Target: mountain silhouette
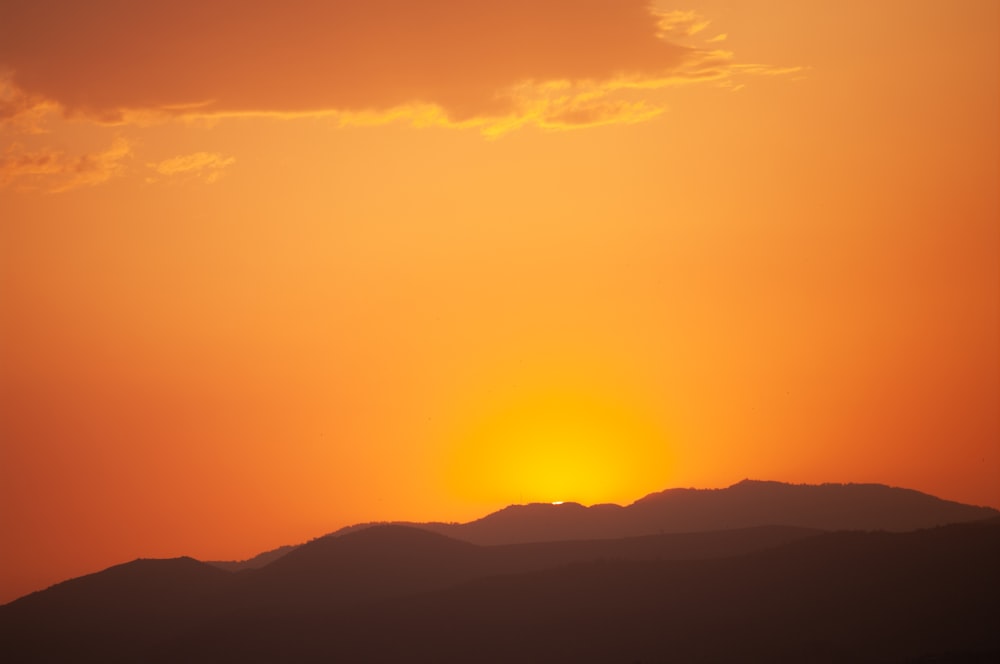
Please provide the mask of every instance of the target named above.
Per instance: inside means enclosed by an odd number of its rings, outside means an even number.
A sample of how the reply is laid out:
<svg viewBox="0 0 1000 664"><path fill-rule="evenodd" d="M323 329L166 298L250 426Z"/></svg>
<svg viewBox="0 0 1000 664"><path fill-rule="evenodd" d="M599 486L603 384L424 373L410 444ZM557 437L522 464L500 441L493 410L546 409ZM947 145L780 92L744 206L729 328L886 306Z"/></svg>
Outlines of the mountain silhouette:
<svg viewBox="0 0 1000 664"><path fill-rule="evenodd" d="M843 484L797 485L768 481L745 480L725 489L670 489L649 495L627 506L600 504L586 507L577 503L512 505L469 523L415 522L388 522L392 525L412 526L476 544L489 545L568 540L612 539L657 534L724 530L780 525L819 530L882 530L897 532L984 519L1000 515L997 510L948 501L916 491L877 484ZM244 561L214 561L209 564L231 571L260 568L295 549L295 545L286 545ZM351 525L330 534L343 535L387 522Z"/></svg>
<svg viewBox="0 0 1000 664"><path fill-rule="evenodd" d="M4 661L59 661L71 654L78 662L91 652L95 661L146 659L160 645L212 626L213 632L238 632L283 633L299 624L336 619L344 611L351 612L389 600L448 588L477 579L531 572L597 560L638 561L726 557L769 548L814 535L816 531L784 527L770 527L711 533L676 534L583 542L548 542L490 547L475 545L417 528L387 524L312 540L263 568L232 573L192 559L138 560L54 586L0 607L0 658Z"/></svg>
<svg viewBox="0 0 1000 664"><path fill-rule="evenodd" d="M6 662L69 661L247 661L631 662L636 661L887 661L940 657L959 662L1000 654L1000 633L995 629L1000 583L1000 518L904 533L870 532L815 533L785 528L654 536L615 541L542 543L483 547L412 528L385 526L312 541L262 569L232 573L189 559L137 561L59 585L0 607L0 659ZM749 551L726 556L750 539ZM687 551L677 552L675 544L686 540Z"/></svg>
<svg viewBox="0 0 1000 664"><path fill-rule="evenodd" d="M1000 526L968 524L912 533L831 533L743 557L709 560L631 562L609 561L582 564L511 577L492 577L431 594L407 598L350 617L350 638L338 642L336 651L357 654L371 661L394 661L415 653L445 661L507 662L822 661L877 662L940 658L944 661L997 661L1000 649L996 618L1000 575ZM395 636L381 641L369 626ZM323 650L313 642L313 653ZM266 651L266 639L257 644Z"/></svg>
<svg viewBox="0 0 1000 664"><path fill-rule="evenodd" d="M724 530L769 525L781 525L822 530L881 530L897 532L984 519L1000 515L997 510L947 501L917 491L876 484L845 484L795 485L776 482L746 480L724 489L672 489L649 495L625 507L611 504L602 504L586 507L576 503L514 505L467 524L407 523L461 540L479 544L504 544L525 542L617 538L651 534ZM337 531L342 534L371 524L364 524Z"/></svg>
<svg viewBox="0 0 1000 664"><path fill-rule="evenodd" d="M971 661L1000 654L1000 631L996 627L1000 579L1000 517L996 510L959 505L917 492L877 485L797 485L746 481L721 490L671 490L648 496L628 506L515 505L468 524L366 524L259 556L254 565L207 563L188 558L135 561L71 580L0 606L0 662L392 661L846 661Z"/></svg>
<svg viewBox="0 0 1000 664"><path fill-rule="evenodd" d="M118 651L142 650L152 643L194 628L211 618L225 592L235 588L235 575L190 558L158 560L142 559L109 568L101 572L69 580L0 607L0 659L7 661L59 661L59 656L72 660L71 653L105 652L111 642ZM9 660L3 653L12 637L16 641L15 656ZM36 654L50 653L36 660Z"/></svg>
<svg viewBox="0 0 1000 664"><path fill-rule="evenodd" d="M296 610L335 607L438 588L487 574L490 570L480 547L417 528L389 525L360 530L341 537L323 537L305 544L263 568L244 572L241 603L245 605L259 603L292 608Z"/></svg>

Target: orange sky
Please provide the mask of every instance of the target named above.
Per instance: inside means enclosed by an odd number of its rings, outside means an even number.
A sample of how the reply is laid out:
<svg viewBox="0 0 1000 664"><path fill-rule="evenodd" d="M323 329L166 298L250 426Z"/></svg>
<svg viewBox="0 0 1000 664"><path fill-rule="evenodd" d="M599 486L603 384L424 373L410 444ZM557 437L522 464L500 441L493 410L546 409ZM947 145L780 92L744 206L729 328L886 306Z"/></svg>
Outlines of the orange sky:
<svg viewBox="0 0 1000 664"><path fill-rule="evenodd" d="M132 558L182 555L234 559L374 519L466 520L518 501L626 502L671 486L725 486L746 477L797 482L858 481L907 486L954 500L1000 507L1000 172L1000 4L990 0L942 3L919 0L646 3L638 0L273 2L7 0L0 7L0 601Z"/></svg>

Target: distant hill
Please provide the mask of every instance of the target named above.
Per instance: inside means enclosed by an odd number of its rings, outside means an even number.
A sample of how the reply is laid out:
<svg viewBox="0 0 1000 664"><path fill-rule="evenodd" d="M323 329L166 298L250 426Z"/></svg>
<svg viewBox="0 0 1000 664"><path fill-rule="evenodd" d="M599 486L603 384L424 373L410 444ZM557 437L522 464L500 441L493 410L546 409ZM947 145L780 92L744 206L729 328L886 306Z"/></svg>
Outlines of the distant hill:
<svg viewBox="0 0 1000 664"><path fill-rule="evenodd" d="M391 522L391 524L417 527L471 543L486 545L569 540L612 539L666 533L701 532L779 525L818 530L878 530L901 532L1000 516L997 510L944 500L913 490L876 484L844 484L798 485L768 481L745 480L725 489L671 489L649 495L627 506L602 504L586 507L577 503L513 505L474 521L466 523L439 523ZM231 571L260 568L293 550L296 546L283 546L246 561L209 563ZM381 524L364 523L346 527L331 534L341 535Z"/></svg>
<svg viewBox="0 0 1000 664"><path fill-rule="evenodd" d="M904 533L868 532L821 533L792 527L766 527L720 532L654 535L636 538L480 546L414 528L387 525L311 541L261 569L229 572L189 559L137 561L59 585L0 607L0 662L100 661L127 662L301 661L414 662L891 661L944 657L947 662L1000 655L1000 632L996 628L1000 578L1000 519L995 519Z"/></svg>
<svg viewBox="0 0 1000 664"><path fill-rule="evenodd" d="M725 489L672 489L649 495L626 507L604 504L587 507L574 503L517 505L508 507L478 520L462 524L429 523L410 524L476 544L503 544L524 542L616 538L661 533L712 531L770 525L780 525L823 530L880 530L899 532L985 519L1000 515L997 510L947 501L916 491L877 484L845 484L795 485L776 482L745 480Z"/></svg>

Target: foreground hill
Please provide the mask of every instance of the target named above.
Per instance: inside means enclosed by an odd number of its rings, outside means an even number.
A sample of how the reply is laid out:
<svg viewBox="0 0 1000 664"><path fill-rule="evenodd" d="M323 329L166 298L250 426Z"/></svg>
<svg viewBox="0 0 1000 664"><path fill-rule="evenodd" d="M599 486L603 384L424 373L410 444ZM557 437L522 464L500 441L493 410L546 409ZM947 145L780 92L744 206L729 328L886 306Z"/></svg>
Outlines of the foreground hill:
<svg viewBox="0 0 1000 664"><path fill-rule="evenodd" d="M478 546L417 528L387 525L371 527L341 536L329 536L315 540L261 569L244 572L240 579L241 605L266 604L295 608L344 606L443 588L476 578L541 570L573 563L607 560L634 561L702 559L729 557L771 548L813 535L819 531L786 527L767 527L708 533L674 534L610 540L545 542L498 546Z"/></svg>
<svg viewBox="0 0 1000 664"><path fill-rule="evenodd" d="M310 541L263 568L231 573L192 559L139 560L65 582L0 607L0 638L36 636L38 642L52 642L60 638L59 624L69 628L62 633L72 640L85 633L128 640L133 632L158 633L187 628L199 619L285 610L296 614L351 606L447 587L476 578L540 570L572 563L602 560L665 560L722 558L762 550L814 535L819 531L785 527L766 527L714 533L674 534L612 540L537 543L488 547L474 545L417 528L388 525L363 529L341 536L329 536Z"/></svg>
<svg viewBox="0 0 1000 664"><path fill-rule="evenodd" d="M1000 608L1000 527L969 524L907 534L865 533L833 533L744 557L703 561L647 562L602 562L572 566L509 578L489 578L438 593L393 602L360 614L347 616L334 651L356 661L394 661L414 655L417 661L644 662L752 661L771 662L999 661L1000 637L996 624ZM324 651L310 625L302 625L303 660ZM258 651L267 652L267 634L261 634Z"/></svg>
<svg viewBox="0 0 1000 664"><path fill-rule="evenodd" d="M202 626L215 615L220 603L236 586L234 575L190 558L138 560L110 568L98 573L67 581L0 607L0 661L84 661L101 659L94 653L142 651L155 643Z"/></svg>
<svg viewBox="0 0 1000 664"><path fill-rule="evenodd" d="M932 657L958 662L1000 654L1000 563L1000 519L904 533L868 532L812 533L802 530L778 528L595 541L481 547L412 528L387 526L316 540L261 569L232 574L189 559L135 562L63 584L0 608L0 660L9 662L54 661L247 662L295 661L424 662L903 661Z"/></svg>

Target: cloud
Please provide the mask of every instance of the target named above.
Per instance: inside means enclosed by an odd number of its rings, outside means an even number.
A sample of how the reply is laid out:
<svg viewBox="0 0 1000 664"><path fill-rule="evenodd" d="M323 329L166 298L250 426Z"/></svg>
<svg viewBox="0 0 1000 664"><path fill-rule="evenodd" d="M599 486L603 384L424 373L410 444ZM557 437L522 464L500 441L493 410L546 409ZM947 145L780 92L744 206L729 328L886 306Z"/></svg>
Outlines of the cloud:
<svg viewBox="0 0 1000 664"><path fill-rule="evenodd" d="M621 81L654 81L664 85L705 78L689 74L703 70L703 61L717 59L712 52L679 43L709 23L692 12L655 12L647 0L505 0L497 3L462 0L367 0L359 2L320 0L148 0L124 3L117 0L7 0L0 10L0 71L6 71L19 101L0 113L19 114L41 102L58 105L66 115L109 123L144 122L173 117L220 118L243 115L286 117L327 114L346 122L379 122L405 118L417 123L479 126L487 134L530 123L546 126L590 125L612 117L627 121L657 115L652 101L620 99ZM552 85L587 87L588 105L579 99L553 100Z"/></svg>
<svg viewBox="0 0 1000 664"><path fill-rule="evenodd" d="M124 160L132 154L131 146L124 138L115 138L108 149L95 153L73 156L61 151L43 149L28 151L18 144L11 145L0 157L0 187L12 186L23 189L41 190L54 193L102 183L124 172Z"/></svg>
<svg viewBox="0 0 1000 664"><path fill-rule="evenodd" d="M693 11L672 10L668 11L654 11L653 15L657 18L658 36L662 38L681 36L692 36L703 31L711 22Z"/></svg>
<svg viewBox="0 0 1000 664"><path fill-rule="evenodd" d="M199 179L209 184L218 180L226 168L235 162L235 157L226 157L219 153L198 152L190 154L177 156L155 163L146 164L161 176L187 176ZM153 182L157 178L147 178L147 182Z"/></svg>
<svg viewBox="0 0 1000 664"><path fill-rule="evenodd" d="M46 116L57 109L57 105L40 97L29 95L15 86L12 81L9 73L0 74L0 129L10 127L21 133L27 134L44 132L43 125Z"/></svg>

